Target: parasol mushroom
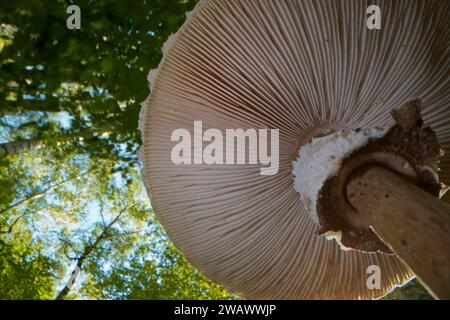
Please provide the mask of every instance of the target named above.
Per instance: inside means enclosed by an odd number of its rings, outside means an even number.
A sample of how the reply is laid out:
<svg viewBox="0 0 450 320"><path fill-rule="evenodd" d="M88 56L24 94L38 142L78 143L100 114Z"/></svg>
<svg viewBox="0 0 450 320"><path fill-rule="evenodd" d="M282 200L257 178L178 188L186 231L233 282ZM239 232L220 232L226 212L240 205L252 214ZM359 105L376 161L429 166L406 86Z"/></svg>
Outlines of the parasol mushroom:
<svg viewBox="0 0 450 320"><path fill-rule="evenodd" d="M338 242L319 235L321 226L294 185L304 177L306 182L311 171L296 172L299 153L316 138L357 129L372 131L372 140L382 138L394 124L390 112L416 98L422 102L422 113L425 125L430 126L444 149L450 147L450 127L448 123L448 23L449 3L440 1L378 1L382 14L382 30L367 30L366 25L366 9L371 3L363 1L274 1L219 0L199 2L178 33L170 37L163 48L164 54L160 67L150 73L151 94L143 106L140 123L143 136L141 155L144 164L143 176L155 213L176 246L192 264L208 277L231 291L251 299L363 299L379 297L415 276L402 260L385 248L374 247L366 252L361 244L356 250L343 250ZM213 128L222 131L234 128L279 129L279 169L277 175L261 175L259 164L176 164L171 161L173 131L182 128L192 129L194 122L200 120L205 129ZM380 288L367 288L367 270L373 264L381 269ZM450 183L450 158L448 153L441 158L439 180ZM353 146L344 156L349 156L371 139ZM354 204L357 209L361 201L356 198Z"/></svg>

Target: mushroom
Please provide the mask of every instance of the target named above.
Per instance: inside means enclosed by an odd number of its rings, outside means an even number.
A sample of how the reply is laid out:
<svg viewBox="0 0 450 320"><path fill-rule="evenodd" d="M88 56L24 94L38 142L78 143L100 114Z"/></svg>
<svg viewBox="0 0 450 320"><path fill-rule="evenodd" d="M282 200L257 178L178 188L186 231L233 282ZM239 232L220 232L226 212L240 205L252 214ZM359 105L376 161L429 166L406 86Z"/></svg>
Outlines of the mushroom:
<svg viewBox="0 0 450 320"><path fill-rule="evenodd" d="M296 191L293 167L301 150L315 138L353 129L370 130L376 127L391 128L394 124L390 112L412 99L421 99L424 123L432 128L444 150L450 146L450 127L448 123L448 53L447 44L449 3L440 1L379 1L382 14L381 30L366 29L368 1L265 1L229 0L200 1L188 17L181 30L170 37L163 48L164 56L158 68L150 73L151 94L142 106L140 125L144 140L140 155L144 163L143 177L156 215L174 243L187 259L205 275L230 291L252 299L365 299L378 297L411 279L415 275L397 256L378 250L367 252L359 250L342 250L338 242L317 235L321 226L314 220L300 194ZM274 175L261 175L259 164L211 164L176 165L171 160L173 130L193 127L194 122L200 120L204 129L279 129L279 172ZM380 287L372 288L367 287L368 271L373 264L381 269ZM450 183L450 158L447 154L441 159L439 177L441 182ZM298 175L306 178L312 172L302 172Z"/></svg>

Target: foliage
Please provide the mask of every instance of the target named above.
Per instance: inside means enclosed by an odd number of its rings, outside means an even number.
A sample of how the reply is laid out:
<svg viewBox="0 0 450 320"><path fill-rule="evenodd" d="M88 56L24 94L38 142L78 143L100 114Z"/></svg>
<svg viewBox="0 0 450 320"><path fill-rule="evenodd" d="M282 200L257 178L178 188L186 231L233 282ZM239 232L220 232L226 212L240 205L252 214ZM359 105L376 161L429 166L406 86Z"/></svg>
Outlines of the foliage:
<svg viewBox="0 0 450 320"><path fill-rule="evenodd" d="M0 239L0 299L52 299L55 285L53 280L58 268L56 262L43 255L39 251L39 246L28 246L25 242L13 241L7 241Z"/></svg>
<svg viewBox="0 0 450 320"><path fill-rule="evenodd" d="M59 142L59 150L78 149L96 156L126 160L118 166L128 166L136 163L136 151L140 138L137 127L140 104L148 95L146 73L156 67L161 57L161 47L166 38L177 29L184 20L184 13L193 7L195 1L157 0L129 1L116 0L102 1L76 1L82 12L82 30L69 31L66 27L68 1L53 0L43 1L27 1L13 0L3 3L0 12L2 48L0 52L0 114L13 115L40 112L37 118L29 119L18 132L17 138L39 139L51 146ZM70 119L71 125L62 127L49 121L49 112L62 112Z"/></svg>

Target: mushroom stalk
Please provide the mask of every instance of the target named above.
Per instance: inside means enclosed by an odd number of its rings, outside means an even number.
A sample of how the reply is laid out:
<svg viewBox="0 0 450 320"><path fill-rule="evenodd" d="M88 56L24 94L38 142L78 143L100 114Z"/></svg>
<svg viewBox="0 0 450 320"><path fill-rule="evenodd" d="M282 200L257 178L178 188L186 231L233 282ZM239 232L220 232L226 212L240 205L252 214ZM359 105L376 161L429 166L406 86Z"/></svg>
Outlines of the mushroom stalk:
<svg viewBox="0 0 450 320"><path fill-rule="evenodd" d="M351 176L346 188L348 200L357 211L361 217L404 263L409 266L423 284L428 288L435 298L450 300L450 205L438 199L391 171L381 167L374 166Z"/></svg>

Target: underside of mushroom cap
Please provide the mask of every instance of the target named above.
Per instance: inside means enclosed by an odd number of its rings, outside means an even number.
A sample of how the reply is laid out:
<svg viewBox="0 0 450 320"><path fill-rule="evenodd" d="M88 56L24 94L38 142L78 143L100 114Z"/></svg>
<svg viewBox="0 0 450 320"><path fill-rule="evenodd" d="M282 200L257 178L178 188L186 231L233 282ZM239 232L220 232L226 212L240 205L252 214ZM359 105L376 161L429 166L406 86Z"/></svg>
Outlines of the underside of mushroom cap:
<svg viewBox="0 0 450 320"><path fill-rule="evenodd" d="M306 143L319 132L358 128L364 129L393 124L389 111L414 98L422 99L424 124L431 126L444 149L450 147L450 127L448 123L448 40L449 2L435 1L378 1L382 11L382 30L367 30L366 25L366 9L371 3L364 1L324 1L218 0L200 2L178 34L171 37L159 69L150 76L152 91L141 112L143 176L155 213L174 243L192 264L208 277L231 291L252 299L362 299L378 297L414 276L395 256L354 251L342 251L336 243L316 236L318 227L308 214L295 188L291 171L299 146ZM204 129L264 128L280 130L280 166L277 175L261 176L259 165L176 165L171 161L172 131L181 127L192 131L193 121L202 120ZM381 289L367 289L367 267L378 265L381 271ZM450 160L448 151L441 162L440 179L446 183L450 183Z"/></svg>

